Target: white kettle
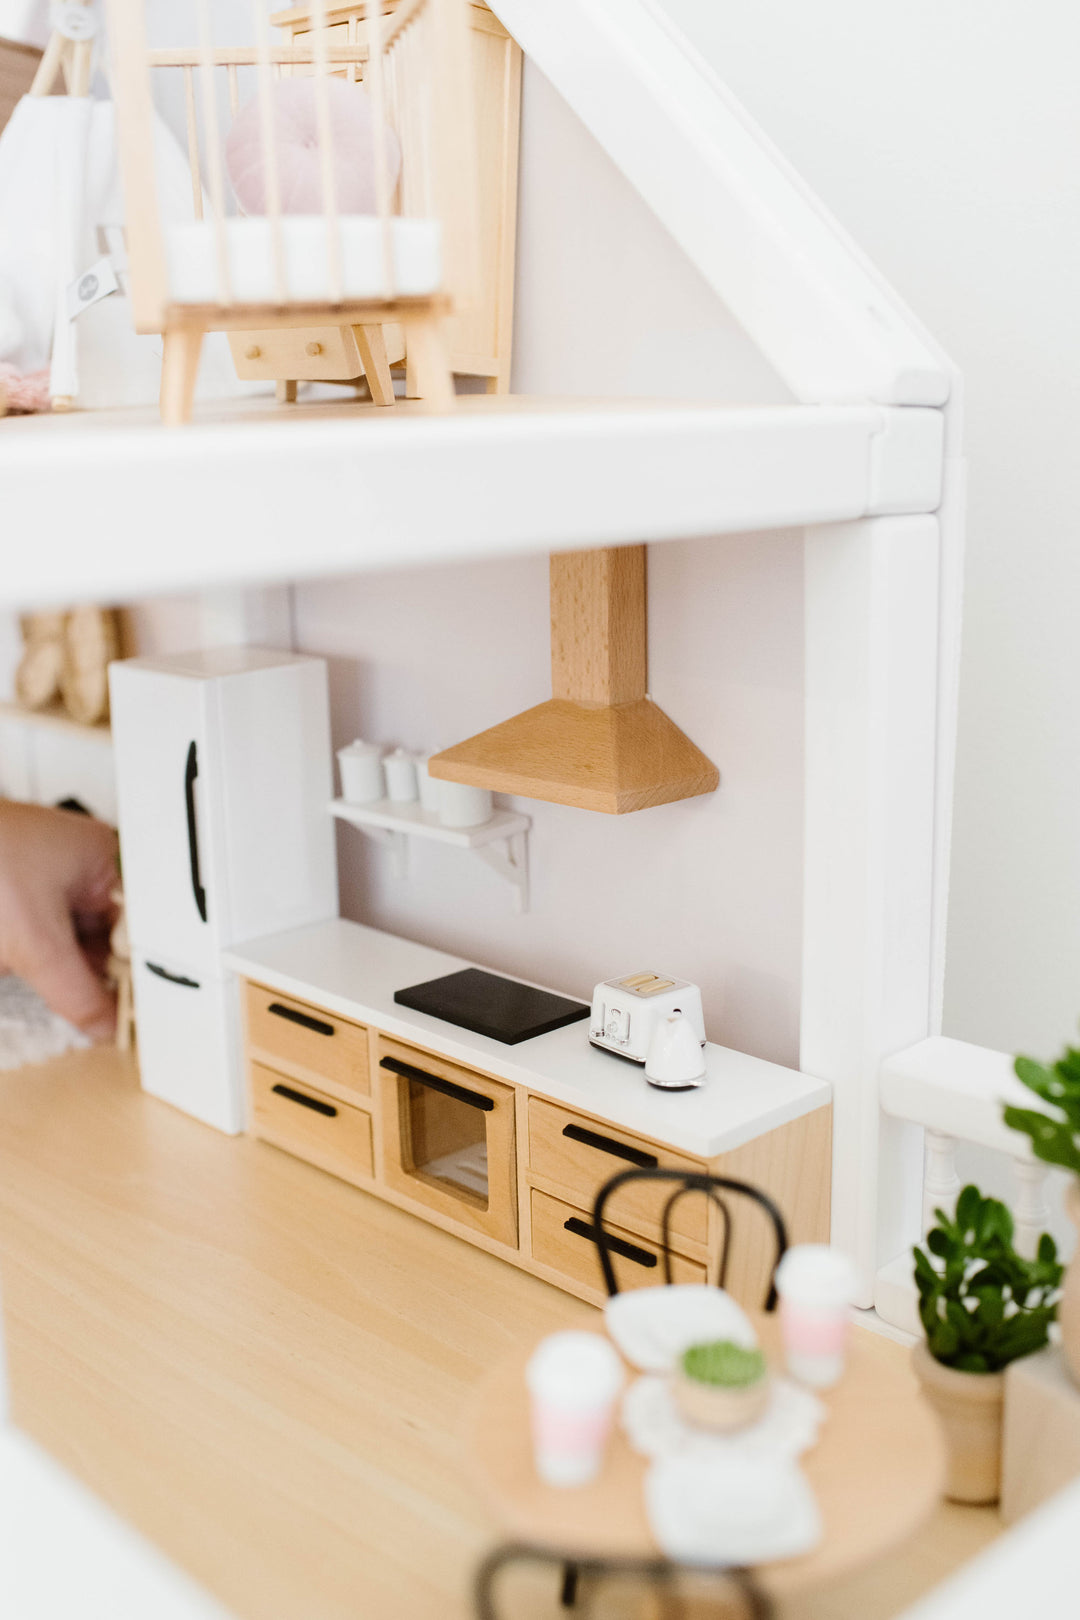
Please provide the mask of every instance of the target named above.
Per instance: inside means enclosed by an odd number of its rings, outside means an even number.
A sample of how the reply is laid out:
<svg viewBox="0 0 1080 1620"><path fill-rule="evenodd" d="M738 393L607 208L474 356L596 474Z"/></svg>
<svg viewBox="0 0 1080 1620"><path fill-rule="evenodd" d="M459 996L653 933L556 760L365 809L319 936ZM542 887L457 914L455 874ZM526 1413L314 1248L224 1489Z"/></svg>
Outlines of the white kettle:
<svg viewBox="0 0 1080 1620"><path fill-rule="evenodd" d="M657 1023L650 1041L645 1062L645 1075L650 1084L662 1089L677 1090L691 1089L702 1085L706 1077L705 1055L698 1035L691 1021L681 1011L675 1011Z"/></svg>

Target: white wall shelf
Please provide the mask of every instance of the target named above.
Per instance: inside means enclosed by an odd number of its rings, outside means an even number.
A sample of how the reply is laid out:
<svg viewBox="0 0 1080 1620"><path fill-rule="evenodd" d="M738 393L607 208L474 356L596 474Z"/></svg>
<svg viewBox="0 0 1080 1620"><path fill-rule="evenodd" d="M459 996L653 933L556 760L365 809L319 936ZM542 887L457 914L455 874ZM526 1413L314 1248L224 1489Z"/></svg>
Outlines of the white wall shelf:
<svg viewBox="0 0 1080 1620"><path fill-rule="evenodd" d="M0 477L10 533L37 531L43 483L50 488L50 525L42 544L11 549L0 582L0 605L35 608L55 602L127 600L164 593L615 544L699 537L935 509L941 496L942 413L877 405L732 407L696 403L463 396L448 415L402 401L390 412L373 406L302 404L287 411L270 401L248 400L204 407L183 431L164 428L151 409L8 418L0 439ZM155 512L154 544L145 541L145 513Z"/></svg>
<svg viewBox="0 0 1080 1620"><path fill-rule="evenodd" d="M0 702L0 795L52 806L67 798L76 798L93 814L114 825L117 818L114 756L109 724L87 726L72 719L58 704L35 712L13 702Z"/></svg>
<svg viewBox="0 0 1080 1620"><path fill-rule="evenodd" d="M521 813L497 810L488 821L471 828L447 827L417 803L396 803L386 799L360 804L336 798L330 805L332 815L357 827L369 837L392 850L398 875L406 877L409 838L418 837L472 851L514 888L517 912L526 913L529 903L528 872L528 833L532 819Z"/></svg>

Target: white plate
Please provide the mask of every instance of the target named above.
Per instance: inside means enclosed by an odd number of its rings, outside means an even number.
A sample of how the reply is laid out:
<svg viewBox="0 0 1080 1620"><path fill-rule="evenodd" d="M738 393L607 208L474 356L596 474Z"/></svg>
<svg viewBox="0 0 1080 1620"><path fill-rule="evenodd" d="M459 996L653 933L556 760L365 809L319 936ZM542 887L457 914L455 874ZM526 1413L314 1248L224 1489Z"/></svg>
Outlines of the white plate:
<svg viewBox="0 0 1080 1620"><path fill-rule="evenodd" d="M742 1429L721 1434L688 1423L678 1409L669 1378L652 1374L635 1380L622 1400L622 1424L633 1448L640 1454L654 1458L671 1454L750 1458L764 1456L797 1457L814 1445L827 1410L816 1396L785 1379L774 1379L767 1409L758 1421Z"/></svg>
<svg viewBox="0 0 1080 1620"><path fill-rule="evenodd" d="M670 1372L686 1349L694 1344L717 1340L730 1340L749 1350L757 1346L757 1335L744 1311L725 1291L708 1286L687 1284L637 1289L614 1296L605 1303L607 1329L623 1356L633 1365L646 1372Z"/></svg>
<svg viewBox="0 0 1080 1620"><path fill-rule="evenodd" d="M718 1566L753 1565L797 1556L811 1551L822 1538L822 1525L814 1497L798 1466L789 1459L679 1455L660 1459L651 1465L645 1480L646 1509L652 1530L665 1555L677 1562Z"/></svg>

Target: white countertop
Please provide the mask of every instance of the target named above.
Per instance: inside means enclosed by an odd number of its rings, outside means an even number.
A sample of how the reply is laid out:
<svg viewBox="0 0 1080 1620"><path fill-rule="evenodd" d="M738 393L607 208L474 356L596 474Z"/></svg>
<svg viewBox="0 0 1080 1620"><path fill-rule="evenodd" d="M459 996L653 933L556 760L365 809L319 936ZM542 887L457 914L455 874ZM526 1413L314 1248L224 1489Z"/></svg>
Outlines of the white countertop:
<svg viewBox="0 0 1080 1620"><path fill-rule="evenodd" d="M589 1045L585 1020L512 1047L394 1003L394 991L476 964L356 923L335 919L244 943L223 955L225 966L270 988L415 1043L449 1059L470 1065L698 1157L713 1158L830 1102L832 1090L826 1081L710 1043L706 1049L708 1080L699 1090L667 1094L648 1085L641 1068ZM589 1000L591 984L579 999Z"/></svg>

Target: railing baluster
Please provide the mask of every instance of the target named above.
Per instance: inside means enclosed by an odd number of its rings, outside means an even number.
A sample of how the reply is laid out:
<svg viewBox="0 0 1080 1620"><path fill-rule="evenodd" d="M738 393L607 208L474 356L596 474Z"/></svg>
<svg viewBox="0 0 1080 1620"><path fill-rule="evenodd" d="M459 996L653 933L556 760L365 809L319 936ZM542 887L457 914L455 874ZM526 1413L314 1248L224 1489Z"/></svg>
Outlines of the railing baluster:
<svg viewBox="0 0 1080 1620"><path fill-rule="evenodd" d="M1018 1252L1026 1258L1034 1258L1039 1237L1047 1228L1050 1214L1045 1195L1048 1166L1037 1161L1016 1158L1011 1163L1016 1190L1013 1209L1014 1225L1014 1243Z"/></svg>
<svg viewBox="0 0 1080 1620"><path fill-rule="evenodd" d="M935 1223L935 1210L939 1208L952 1215L961 1186L956 1165L956 1138L927 1127L925 1131L923 1199L923 1232L928 1231Z"/></svg>

